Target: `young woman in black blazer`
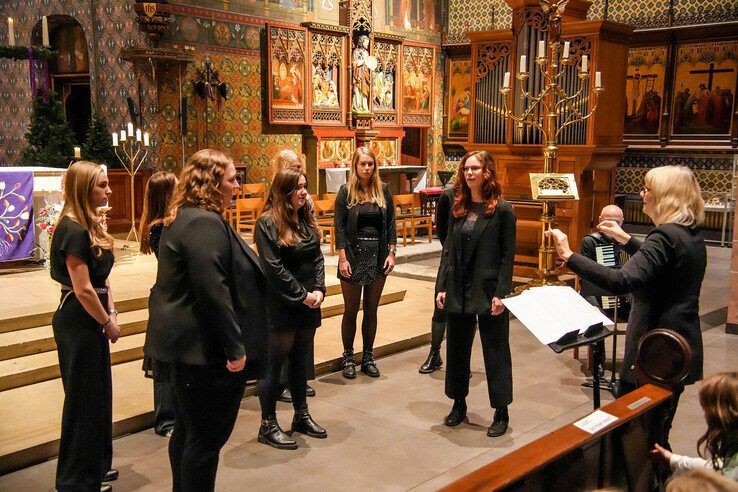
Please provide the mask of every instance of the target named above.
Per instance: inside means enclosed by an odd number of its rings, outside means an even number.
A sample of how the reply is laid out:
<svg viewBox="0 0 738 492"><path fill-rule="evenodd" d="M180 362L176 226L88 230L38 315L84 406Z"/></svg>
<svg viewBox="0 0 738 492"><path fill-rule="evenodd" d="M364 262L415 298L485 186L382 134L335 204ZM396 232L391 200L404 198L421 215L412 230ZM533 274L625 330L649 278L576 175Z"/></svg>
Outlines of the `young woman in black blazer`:
<svg viewBox="0 0 738 492"><path fill-rule="evenodd" d="M691 384L702 378L703 355L702 336L699 317L699 297L707 261L704 241L697 227L704 219L704 204L698 183L691 170L683 166L664 166L652 169L645 175L645 185L641 193L643 200L643 212L650 217L656 226L642 242L624 232L616 222L607 220L598 225L598 229L618 241L626 252L632 255L629 261L619 269L607 268L569 249L567 236L557 228L550 231L559 256L565 261L568 268L598 287L618 295L632 293L633 300L627 326L624 359L621 367L618 397L636 388L634 365L639 340L650 330L667 327L679 333L687 340L693 351L692 365L685 384ZM670 428L683 387L676 389L667 425L666 436Z"/></svg>
<svg viewBox="0 0 738 492"><path fill-rule="evenodd" d="M193 154L183 170L160 237L157 279L149 299L149 321L144 351L154 362L154 368L165 373L156 377L172 379L175 399L175 425L169 447L174 491L205 491L214 489L220 450L232 433L246 381L260 378L264 376L267 327L265 308L265 281L257 256L231 228L222 217L223 209L230 204L234 188L238 186L235 167L231 159L219 151L206 149Z"/></svg>
<svg viewBox="0 0 738 492"><path fill-rule="evenodd" d="M508 405L512 402L512 368L509 341L509 314L500 300L511 291L516 231L516 219L512 206L501 198L501 187L496 178L493 157L484 150L466 153L460 164L456 185L456 195L448 235L444 246L437 284L437 307L445 309L447 317L447 350L446 395L454 401L453 408L443 422L448 426L457 426L465 420L467 407L465 399L468 394L471 352L476 324L478 323L484 358L490 405L496 409L487 433L491 437L503 435L509 425Z"/></svg>
<svg viewBox="0 0 738 492"><path fill-rule="evenodd" d="M262 417L258 441L280 449L296 449L298 444L283 432L276 419L276 403L280 387L280 373L285 360L289 359L289 384L295 411L291 431L317 438L327 438L327 432L313 420L308 411L306 394L307 378L306 360L314 339L316 329L321 323L320 307L326 293L323 257L317 225L307 203L307 179L303 172L293 169L283 169L277 173L270 188L263 212L257 222L255 236L261 263L269 284L267 307L269 322L269 369L267 378L260 383L259 394Z"/></svg>
<svg viewBox="0 0 738 492"><path fill-rule="evenodd" d="M85 490L111 490L109 485L101 486L101 482L115 480L119 472L111 470L112 456L112 385L109 342L115 343L120 334L108 277L114 263L113 238L105 232L101 226L97 209L106 205L111 192L107 175L99 165L84 160L71 165L65 174L64 205L51 243L50 262L51 278L61 285L60 303L52 318L52 326L58 354L60 371L65 393L56 477L56 489L60 491Z"/></svg>

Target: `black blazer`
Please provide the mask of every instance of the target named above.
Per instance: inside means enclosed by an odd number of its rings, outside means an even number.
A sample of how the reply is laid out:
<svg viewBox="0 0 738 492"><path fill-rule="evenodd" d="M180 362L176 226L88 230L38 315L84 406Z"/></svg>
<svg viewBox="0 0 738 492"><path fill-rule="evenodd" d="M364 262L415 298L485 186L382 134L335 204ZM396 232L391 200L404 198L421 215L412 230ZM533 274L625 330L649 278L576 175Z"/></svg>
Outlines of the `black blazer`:
<svg viewBox="0 0 738 492"><path fill-rule="evenodd" d="M706 267L706 250L704 241L697 229L673 224L663 224L650 232L643 243L633 238L622 248L633 257L621 268L614 269L603 266L579 254L572 254L567 263L568 267L583 278L614 294L632 293L633 302L628 320L624 359L620 377L635 385L634 363L638 342L647 331L658 328L669 328L683 335L694 351L693 363L686 383L690 384L702 378L703 352L699 313L699 295Z"/></svg>
<svg viewBox="0 0 738 492"><path fill-rule="evenodd" d="M356 257L355 249L357 242L358 218L358 207L348 208L348 187L346 183L340 188L335 201L334 222L334 228L336 236L335 248L340 249L345 249L347 259L350 265L355 265ZM383 183L382 187L386 204L383 216L383 225L380 233L378 263L381 270L389 253L389 245L396 244L397 239L393 196L387 184Z"/></svg>
<svg viewBox="0 0 738 492"><path fill-rule="evenodd" d="M512 204L500 198L495 210L490 216L482 215L478 216L472 234L470 246L472 252L465 264L462 252L462 228L465 218L456 218L452 216L449 228L449 234L443 249L441 265L436 286L436 292L446 292L446 300L444 308L447 312L483 315L490 314L493 297L503 298L511 292L516 234L516 218Z"/></svg>
<svg viewBox="0 0 738 492"><path fill-rule="evenodd" d="M442 245L444 245L448 234L449 224L452 218L453 203L455 199L456 193L455 188L449 188L444 191L439 198L436 208L436 229L437 235Z"/></svg>
<svg viewBox="0 0 738 492"><path fill-rule="evenodd" d="M194 207L181 207L172 225L163 229L160 240L157 279L149 298L149 319L144 351L148 356L158 361L177 365L225 367L226 360L235 360L246 354L247 359L244 371L235 374L244 379L259 379L265 376L267 324L265 309L265 297L266 283L256 255L217 213Z"/></svg>
<svg viewBox="0 0 738 492"><path fill-rule="evenodd" d="M294 246L282 246L278 244L279 238L277 227L272 217L263 216L258 219L255 231L255 239L258 249L260 262L269 284L269 294L267 302L267 312L271 328L279 331L288 330L313 329L321 325L321 309L312 309L302 303L308 293L318 290L326 294L324 260L320 246L320 239L316 230L308 228L309 237L303 239Z"/></svg>

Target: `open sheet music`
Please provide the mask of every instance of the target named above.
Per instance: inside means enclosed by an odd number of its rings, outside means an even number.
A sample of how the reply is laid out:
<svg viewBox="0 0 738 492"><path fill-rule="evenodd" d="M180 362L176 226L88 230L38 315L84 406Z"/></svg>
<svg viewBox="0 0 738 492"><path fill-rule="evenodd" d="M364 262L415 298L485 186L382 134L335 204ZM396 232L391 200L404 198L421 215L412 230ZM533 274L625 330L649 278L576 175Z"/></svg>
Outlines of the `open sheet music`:
<svg viewBox="0 0 738 492"><path fill-rule="evenodd" d="M520 294L502 300L503 304L544 344L554 343L569 332L576 331L583 334L590 326L601 323L605 326L613 326L613 321L608 318L596 307L590 304L573 289L567 286L546 286L532 288Z"/></svg>

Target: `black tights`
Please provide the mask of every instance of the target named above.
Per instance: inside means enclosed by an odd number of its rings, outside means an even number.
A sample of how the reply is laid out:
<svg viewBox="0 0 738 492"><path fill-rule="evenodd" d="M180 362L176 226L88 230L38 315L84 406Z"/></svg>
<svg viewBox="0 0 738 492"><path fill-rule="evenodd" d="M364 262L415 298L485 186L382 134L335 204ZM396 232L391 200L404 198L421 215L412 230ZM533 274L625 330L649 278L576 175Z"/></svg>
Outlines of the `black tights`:
<svg viewBox="0 0 738 492"><path fill-rule="evenodd" d="M280 373L285 360L289 360L289 367L288 382L293 401L293 407L298 411L306 402L307 369L306 365L308 351L313 342L315 329L279 332L275 331L270 332L268 341L269 361L268 376L259 383L259 397L263 420L276 413L276 403L280 390Z"/></svg>
<svg viewBox="0 0 738 492"><path fill-rule="evenodd" d="M341 328L344 351L352 351L357 328L356 322L362 295L362 286L364 291L363 300L362 337L364 351L372 351L377 331L377 312L386 277L381 276L371 284L363 286L354 284L341 280L341 284L345 307Z"/></svg>

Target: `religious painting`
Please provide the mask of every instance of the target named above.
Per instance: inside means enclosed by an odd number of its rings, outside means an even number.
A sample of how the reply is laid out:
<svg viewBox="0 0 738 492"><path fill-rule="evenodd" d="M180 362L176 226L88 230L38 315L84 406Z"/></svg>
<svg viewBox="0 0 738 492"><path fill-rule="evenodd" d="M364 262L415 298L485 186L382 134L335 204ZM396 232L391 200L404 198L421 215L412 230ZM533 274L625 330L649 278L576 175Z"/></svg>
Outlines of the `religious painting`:
<svg viewBox="0 0 738 492"><path fill-rule="evenodd" d="M305 60L306 34L305 30L269 26L269 54L269 87L270 109L270 123L305 123Z"/></svg>
<svg viewBox="0 0 738 492"><path fill-rule="evenodd" d="M692 44L679 46L677 53L677 62L675 78L674 103L672 114L672 133L676 135L722 135L726 136L730 135L738 65L738 41Z"/></svg>
<svg viewBox="0 0 738 492"><path fill-rule="evenodd" d="M339 85L338 76L338 67L324 67L320 65L314 65L312 77L312 107L318 109L340 109L339 96L338 89Z"/></svg>
<svg viewBox="0 0 738 492"><path fill-rule="evenodd" d="M472 67L470 59L459 59L449 58L447 61L448 81L446 102L447 106L446 112L447 118L446 130L445 132L448 139L456 139L467 140L469 131L469 121L471 106L471 97Z"/></svg>
<svg viewBox="0 0 738 492"><path fill-rule="evenodd" d="M353 138L346 138L340 139L321 139L319 147L319 158L321 167L347 167L350 165L354 150L354 142Z"/></svg>
<svg viewBox="0 0 738 492"><path fill-rule="evenodd" d="M649 47L647 48L636 48L629 50L626 89L626 98L627 104L625 116L624 134L629 135L640 135L658 138L663 103L665 70L667 55L667 47Z"/></svg>
<svg viewBox="0 0 738 492"><path fill-rule="evenodd" d="M374 153L378 166L389 166L398 165L398 147L396 138L375 138L370 143L370 150Z"/></svg>
<svg viewBox="0 0 738 492"><path fill-rule="evenodd" d="M59 27L52 32L52 48L58 51L57 57L52 63L51 69L54 74L89 73L89 63L86 39L82 27L78 24L66 24Z"/></svg>
<svg viewBox="0 0 738 492"><path fill-rule="evenodd" d="M341 81L342 57L344 46L344 37L312 32L310 36L311 58L311 106L313 110L313 123L339 123L343 122L341 112Z"/></svg>
<svg viewBox="0 0 738 492"><path fill-rule="evenodd" d="M403 73L402 108L404 113L431 114L431 109L434 63L434 52L432 48L404 45L403 50ZM430 124L430 118L427 123Z"/></svg>
<svg viewBox="0 0 738 492"><path fill-rule="evenodd" d="M375 42L374 52L377 59L377 66L373 73L373 109L376 111L395 111L396 107L395 98L396 76L396 72L398 60L398 51L399 47L397 44L387 43Z"/></svg>
<svg viewBox="0 0 738 492"><path fill-rule="evenodd" d="M397 28L409 31L411 30L418 29L429 31L439 31L442 25L442 9L440 3L436 0L392 0L388 6L391 10L387 12L387 24Z"/></svg>

